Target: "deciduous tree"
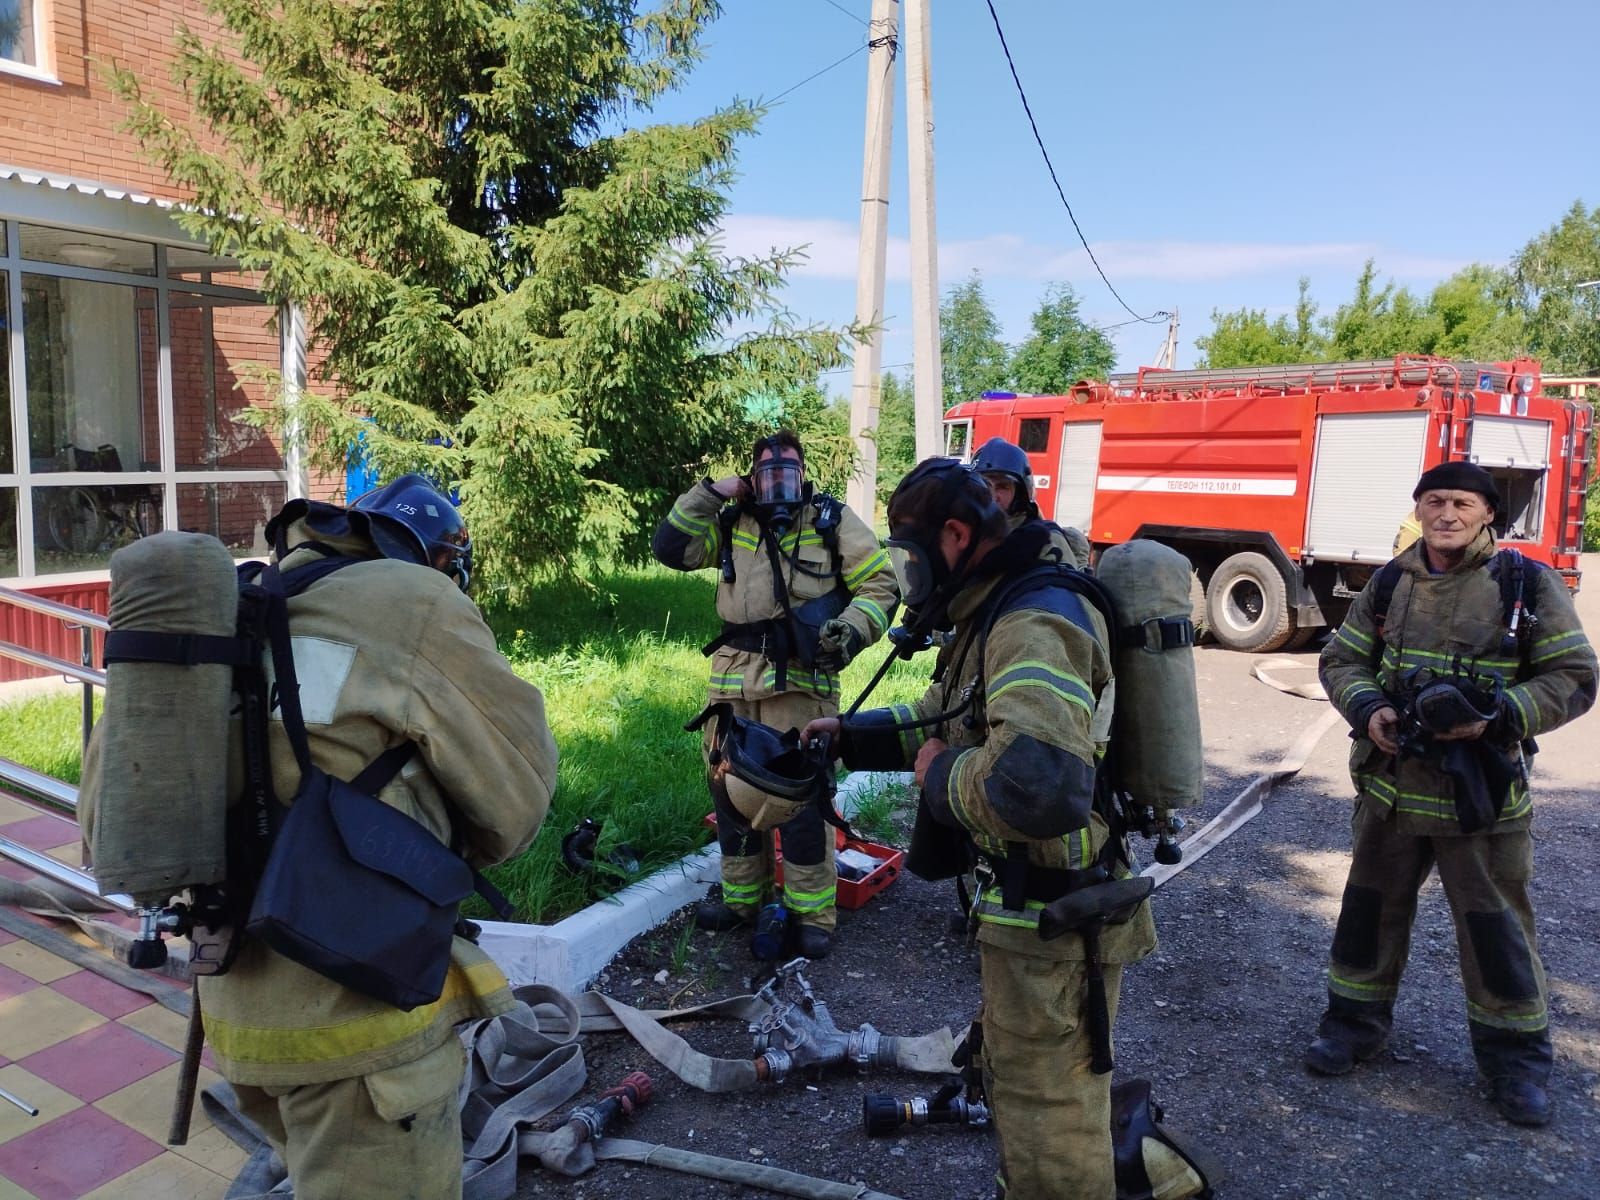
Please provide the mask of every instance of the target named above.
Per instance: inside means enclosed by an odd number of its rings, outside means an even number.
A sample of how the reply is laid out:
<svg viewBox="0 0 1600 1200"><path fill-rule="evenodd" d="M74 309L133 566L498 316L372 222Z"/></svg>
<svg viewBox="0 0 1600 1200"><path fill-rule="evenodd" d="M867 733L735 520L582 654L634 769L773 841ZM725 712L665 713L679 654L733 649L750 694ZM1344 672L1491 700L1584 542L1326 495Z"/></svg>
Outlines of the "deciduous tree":
<svg viewBox="0 0 1600 1200"><path fill-rule="evenodd" d="M1517 256L1513 267L1517 302L1526 315L1529 342L1549 373L1600 374L1600 286L1580 286L1600 281L1600 207L1589 211L1580 200L1553 226L1532 239Z"/></svg>
<svg viewBox="0 0 1600 1200"><path fill-rule="evenodd" d="M1213 328L1209 334L1195 340L1201 352L1200 367L1215 367L1308 362L1320 360L1326 356L1327 340L1323 327L1326 323L1317 321L1318 306L1309 296L1309 278L1299 279L1299 291L1293 323L1284 315L1269 321L1266 310L1245 307L1229 312L1212 310Z"/></svg>
<svg viewBox="0 0 1600 1200"><path fill-rule="evenodd" d="M977 398L985 391L1006 389L1009 382L1009 351L1000 338L1000 325L987 300L980 275L975 269L969 277L949 290L941 303L940 322L944 401L946 406Z"/></svg>
<svg viewBox="0 0 1600 1200"><path fill-rule="evenodd" d="M1103 331L1087 324L1079 314L1080 302L1070 285L1058 284L1047 288L1039 305L1030 319L1032 332L1017 349L1012 359L1011 373L1017 388L1026 393L1061 394L1081 378L1104 379L1116 361L1115 349L1110 339Z"/></svg>

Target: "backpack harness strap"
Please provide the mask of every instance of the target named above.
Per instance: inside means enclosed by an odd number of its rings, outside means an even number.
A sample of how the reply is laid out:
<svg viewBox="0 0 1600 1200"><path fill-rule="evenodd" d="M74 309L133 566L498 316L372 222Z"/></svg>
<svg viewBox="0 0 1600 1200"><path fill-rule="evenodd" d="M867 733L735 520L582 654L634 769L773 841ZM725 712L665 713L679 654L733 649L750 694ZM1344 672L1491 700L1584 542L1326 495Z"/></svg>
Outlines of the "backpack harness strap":
<svg viewBox="0 0 1600 1200"><path fill-rule="evenodd" d="M723 647L757 654L773 663L775 688L780 693L787 690L789 662L799 657L794 614L782 568L784 559L776 539L768 528L762 525L759 537L772 571L774 599L783 616L751 622L724 622L719 634L701 648L701 653L708 657ZM834 497L823 492L812 501L818 511L813 526L830 552L834 575L844 587L844 570L838 543L838 529L842 507ZM719 510L722 580L733 583L736 577L732 554L732 531L744 509L743 503L731 503ZM801 569L791 555L790 572ZM798 555L798 532L794 552Z"/></svg>
<svg viewBox="0 0 1600 1200"><path fill-rule="evenodd" d="M1487 567L1500 592L1503 628L1501 654L1519 658L1519 678L1527 667L1526 655L1538 623L1536 610L1538 565L1530 563L1520 551L1510 547L1499 550L1488 562ZM1373 605L1375 636L1371 660L1374 670L1381 659L1386 639L1387 620L1395 590L1404 572L1397 558L1391 560L1378 570L1373 581ZM1530 576L1536 580L1530 592L1528 585Z"/></svg>

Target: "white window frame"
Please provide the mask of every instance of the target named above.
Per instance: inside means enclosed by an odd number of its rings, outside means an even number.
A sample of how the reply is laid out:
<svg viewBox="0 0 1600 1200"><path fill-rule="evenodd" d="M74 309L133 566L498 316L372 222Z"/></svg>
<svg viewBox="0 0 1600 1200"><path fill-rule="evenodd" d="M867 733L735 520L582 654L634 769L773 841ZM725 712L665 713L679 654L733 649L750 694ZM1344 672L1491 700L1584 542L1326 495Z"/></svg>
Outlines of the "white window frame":
<svg viewBox="0 0 1600 1200"><path fill-rule="evenodd" d="M169 278L167 254L169 243L155 242L155 276L29 260L21 256L20 225L49 223L30 217L0 217L5 234L0 266L8 293L13 472L0 472L0 489L16 489L17 577L3 583L54 584L104 579L105 569L37 576L33 492L36 488L143 483L159 486L162 494L162 529L175 528L179 485L238 483L283 483L286 498L295 495L296 464L286 457L284 469L227 469L179 468L176 461L169 296L173 292L203 295L264 306L268 303L260 293L249 289ZM33 470L29 447L22 277L24 273L148 289L156 293L158 340L157 396L159 467L156 471L91 472ZM148 242L149 237L118 233Z"/></svg>
<svg viewBox="0 0 1600 1200"><path fill-rule="evenodd" d="M59 86L60 82L56 72L53 38L49 36L54 17L52 0L21 0L19 7L31 7L33 16L34 64L27 64L14 59L0 57L0 73L23 77L38 82Z"/></svg>

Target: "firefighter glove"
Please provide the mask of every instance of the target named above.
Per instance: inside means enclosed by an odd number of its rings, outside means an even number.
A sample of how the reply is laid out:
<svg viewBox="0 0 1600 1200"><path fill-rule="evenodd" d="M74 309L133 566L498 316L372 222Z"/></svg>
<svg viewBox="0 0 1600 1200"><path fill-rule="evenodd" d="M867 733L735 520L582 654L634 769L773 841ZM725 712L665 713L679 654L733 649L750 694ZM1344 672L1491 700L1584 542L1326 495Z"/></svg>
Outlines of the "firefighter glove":
<svg viewBox="0 0 1600 1200"><path fill-rule="evenodd" d="M833 618L821 626L815 665L822 670L834 673L842 671L864 647L865 638L851 623L841 618Z"/></svg>

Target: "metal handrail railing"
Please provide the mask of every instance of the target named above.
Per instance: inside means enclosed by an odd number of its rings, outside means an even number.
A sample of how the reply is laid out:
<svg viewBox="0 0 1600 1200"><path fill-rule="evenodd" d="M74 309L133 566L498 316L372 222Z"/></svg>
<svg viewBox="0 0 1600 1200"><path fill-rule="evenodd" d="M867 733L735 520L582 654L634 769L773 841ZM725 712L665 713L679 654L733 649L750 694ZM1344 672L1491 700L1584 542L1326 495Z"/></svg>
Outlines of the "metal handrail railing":
<svg viewBox="0 0 1600 1200"><path fill-rule="evenodd" d="M93 725L93 688L106 686L106 673L94 668L94 632L110 629L106 619L98 614L7 587L0 587L0 602L55 618L81 631L82 661L78 664L8 642L0 642L0 656L80 681L83 688L82 715L82 744L86 747ZM121 895L102 896L91 874L0 835L0 857L11 859L34 873L101 900L126 913L137 910L131 898ZM15 762L0 757L0 782L16 789L23 797L75 816L77 810L78 788Z"/></svg>
<svg viewBox="0 0 1600 1200"><path fill-rule="evenodd" d="M98 614L11 588L0 586L0 601L23 609L57 617L70 625L85 626L102 631L110 629L108 619Z"/></svg>

